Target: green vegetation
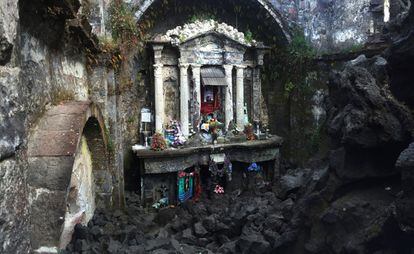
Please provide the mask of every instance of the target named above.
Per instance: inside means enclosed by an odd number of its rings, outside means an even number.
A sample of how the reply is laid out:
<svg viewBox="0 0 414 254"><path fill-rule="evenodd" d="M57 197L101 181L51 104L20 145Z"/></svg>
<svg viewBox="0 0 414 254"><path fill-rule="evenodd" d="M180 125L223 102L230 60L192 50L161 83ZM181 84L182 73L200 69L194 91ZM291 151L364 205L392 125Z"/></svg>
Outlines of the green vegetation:
<svg viewBox="0 0 414 254"><path fill-rule="evenodd" d="M110 36L100 36L98 37L101 50L105 53L109 52L113 52L117 50L118 46L117 42Z"/></svg>
<svg viewBox="0 0 414 254"><path fill-rule="evenodd" d="M109 10L109 19L108 24L111 30L112 34L112 38L121 46L132 47L137 45L140 37L140 33L137 25L135 19L133 9L129 6L122 0L116 0L111 3Z"/></svg>
<svg viewBox="0 0 414 254"><path fill-rule="evenodd" d="M197 21L210 20L210 19L215 20L216 20L216 16L214 14L208 13L203 13L205 12L201 13L194 14L189 18L189 22L193 23Z"/></svg>
<svg viewBox="0 0 414 254"><path fill-rule="evenodd" d="M104 133L106 138L107 144L107 151L111 153L113 153L115 150L115 146L112 139L111 140L111 136L108 128L105 127L104 129Z"/></svg>
<svg viewBox="0 0 414 254"><path fill-rule="evenodd" d="M122 61L127 58L129 52L137 49L140 50L143 43L143 34L140 27L136 23L134 15L134 9L122 0L115 0L111 2L108 12L109 16L106 26L110 28L111 32L111 36L106 35L99 37L99 45L102 53L107 54L103 58L107 64L107 65L116 70L118 70ZM88 70L92 70L91 66L97 65L99 57L91 52L87 51ZM83 7L86 13L89 13L88 9L92 8L87 0Z"/></svg>
<svg viewBox="0 0 414 254"><path fill-rule="evenodd" d="M244 35L246 42L251 43L253 40L253 35L251 31L250 30L249 28L244 34Z"/></svg>
<svg viewBox="0 0 414 254"><path fill-rule="evenodd" d="M286 138L287 140L282 149L286 157L287 157L298 163L303 163L311 156L319 151L319 142L321 139L321 127L314 127L312 111L312 97L317 88L320 88L319 76L317 64L315 61L316 53L312 46L306 39L302 32L297 31L293 34L291 43L283 47L277 46L273 46L265 65L262 73L263 89L270 91L266 96L269 103L269 115L278 114L277 119L271 119L273 126L284 126L274 130L278 134Z"/></svg>
<svg viewBox="0 0 414 254"><path fill-rule="evenodd" d="M307 90L310 88L309 83L313 80L317 78L317 73L313 71L314 66L313 61L316 56L316 52L306 39L303 33L299 31L296 31L293 36L290 44L283 48L272 47L271 52L272 57L268 66L265 70L264 79L269 82L280 81L283 83L284 90L284 94L287 98L297 92L312 92Z"/></svg>
<svg viewBox="0 0 414 254"><path fill-rule="evenodd" d="M50 98L54 98L52 100L52 105L57 105L62 102L65 101L75 100L74 99L74 95L72 91L64 90L59 90L55 92L54 92L52 97Z"/></svg>
<svg viewBox="0 0 414 254"><path fill-rule="evenodd" d="M99 9L98 3L94 1L88 0L83 0L82 3L82 8L81 15L82 15L88 18L91 17L91 16L95 11Z"/></svg>
<svg viewBox="0 0 414 254"><path fill-rule="evenodd" d="M133 116L131 116L127 119L127 123L130 124L135 123L133 122L137 119Z"/></svg>
<svg viewBox="0 0 414 254"><path fill-rule="evenodd" d="M364 45L362 44L356 44L349 46L349 47L342 50L342 53L353 53L358 52L364 49Z"/></svg>

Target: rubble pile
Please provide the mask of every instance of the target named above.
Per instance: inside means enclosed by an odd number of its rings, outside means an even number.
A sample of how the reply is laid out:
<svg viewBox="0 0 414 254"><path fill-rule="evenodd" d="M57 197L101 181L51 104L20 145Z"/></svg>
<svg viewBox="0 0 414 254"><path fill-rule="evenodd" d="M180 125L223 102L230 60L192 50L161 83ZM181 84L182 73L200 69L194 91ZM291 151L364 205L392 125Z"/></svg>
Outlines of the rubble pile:
<svg viewBox="0 0 414 254"><path fill-rule="evenodd" d="M139 196L129 193L127 197L127 206L125 210L107 211L97 211L87 227L77 225L71 242L66 249L66 253L270 253L284 242L289 234L287 221L290 217L293 201L289 198L284 201L279 200L273 192L247 192L240 194L240 190L235 192L222 195L216 195L211 199L204 199L200 202L195 203L191 201L174 208L165 208L155 212L147 212L139 205Z"/></svg>

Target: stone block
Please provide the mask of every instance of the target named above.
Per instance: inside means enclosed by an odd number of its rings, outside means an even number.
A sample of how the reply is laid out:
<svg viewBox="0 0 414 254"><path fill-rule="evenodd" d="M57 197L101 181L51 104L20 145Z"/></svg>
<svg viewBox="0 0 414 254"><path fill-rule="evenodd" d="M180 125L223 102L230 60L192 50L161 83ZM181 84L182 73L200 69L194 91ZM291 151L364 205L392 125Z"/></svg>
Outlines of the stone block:
<svg viewBox="0 0 414 254"><path fill-rule="evenodd" d="M69 130L76 131L80 131L83 126L84 122L86 122L85 116L81 114L77 115L70 115L70 116L63 114L58 114L56 115L52 115L48 116L43 120L40 122L38 128L42 130L53 131L71 131Z"/></svg>
<svg viewBox="0 0 414 254"><path fill-rule="evenodd" d="M71 177L74 158L70 156L63 157L31 157L28 159L29 163L28 177L27 181L30 186L37 188L46 188L51 190L55 190L66 191L69 185Z"/></svg>
<svg viewBox="0 0 414 254"><path fill-rule="evenodd" d="M28 150L28 156L71 156L75 154L79 139L80 133L76 131L37 131L34 135L29 143Z"/></svg>
<svg viewBox="0 0 414 254"><path fill-rule="evenodd" d="M64 104L58 105L50 109L47 113L47 115L66 114L66 115L75 114L82 114L87 111L90 105L89 101L80 102L82 101L73 101L71 102L65 102Z"/></svg>
<svg viewBox="0 0 414 254"><path fill-rule="evenodd" d="M52 191L41 188L30 188L30 195L32 200L31 209L31 232L30 237L33 249L37 249L42 246L55 247L59 245L60 236L63 228L63 225L66 208L66 191Z"/></svg>
<svg viewBox="0 0 414 254"><path fill-rule="evenodd" d="M145 163L145 173L150 174L162 173L169 172L175 172L194 166L198 161L198 155L196 154L192 154L192 155L184 157L166 158L159 158L151 160L146 160Z"/></svg>

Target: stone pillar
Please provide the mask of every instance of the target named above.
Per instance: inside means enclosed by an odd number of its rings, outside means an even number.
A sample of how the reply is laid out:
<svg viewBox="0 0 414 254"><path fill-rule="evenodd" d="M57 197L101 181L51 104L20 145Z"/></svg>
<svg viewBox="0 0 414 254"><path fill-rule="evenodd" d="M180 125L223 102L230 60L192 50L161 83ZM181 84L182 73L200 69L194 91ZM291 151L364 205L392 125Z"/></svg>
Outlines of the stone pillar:
<svg viewBox="0 0 414 254"><path fill-rule="evenodd" d="M180 114L181 126L184 137L188 137L189 133L189 95L188 76L187 72L189 65L190 64L184 63L180 63L179 68L180 66Z"/></svg>
<svg viewBox="0 0 414 254"><path fill-rule="evenodd" d="M155 87L155 131L163 134L164 114L164 101L163 80L163 65L161 64L154 64Z"/></svg>
<svg viewBox="0 0 414 254"><path fill-rule="evenodd" d="M200 124L201 112L200 113L201 105L201 90L200 73L200 69L201 65L197 64L192 64L191 66L193 79L194 81L194 89L193 93L194 93L192 97L194 101L193 102L194 108L195 110L193 119L193 127L196 132L198 132L199 124Z"/></svg>
<svg viewBox="0 0 414 254"><path fill-rule="evenodd" d="M263 64L264 51L262 50L257 50L256 53L256 61L255 59L256 64L253 70L252 95L252 120L255 121L260 121L261 119L261 98L262 94L261 89L261 68Z"/></svg>
<svg viewBox="0 0 414 254"><path fill-rule="evenodd" d="M256 66L253 70L252 89L252 116L252 121L260 121L261 115L261 87L260 70L260 66Z"/></svg>
<svg viewBox="0 0 414 254"><path fill-rule="evenodd" d="M242 65L237 65L236 67L237 71L236 80L236 120L237 127L239 130L243 130L246 123L245 124L244 111L244 68L246 68L246 66Z"/></svg>
<svg viewBox="0 0 414 254"><path fill-rule="evenodd" d="M155 60L154 69L154 83L155 89L154 87L155 101L155 128L156 132L163 134L163 127L165 116L164 107L165 97L164 99L163 78L163 65L161 61L163 45L153 45L154 53L154 62Z"/></svg>
<svg viewBox="0 0 414 254"><path fill-rule="evenodd" d="M223 65L223 66L225 70L225 76L227 84L225 88L225 129L228 129L229 124L233 119L233 105L232 76L233 65Z"/></svg>

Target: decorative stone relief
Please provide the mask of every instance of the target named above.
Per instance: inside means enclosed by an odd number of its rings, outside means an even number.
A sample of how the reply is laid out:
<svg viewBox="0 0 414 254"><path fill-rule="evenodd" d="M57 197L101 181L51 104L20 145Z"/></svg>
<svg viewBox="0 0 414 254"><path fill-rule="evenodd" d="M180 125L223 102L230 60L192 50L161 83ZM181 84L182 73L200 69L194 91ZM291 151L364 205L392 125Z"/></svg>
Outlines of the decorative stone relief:
<svg viewBox="0 0 414 254"><path fill-rule="evenodd" d="M172 44L178 45L190 39L198 36L204 34L211 32L216 32L224 35L238 42L243 45L248 46L252 46L257 43L254 39L250 42L246 40L244 33L240 32L235 28L225 23L220 23L214 20L204 20L202 21L196 21L193 23L186 24L183 26L179 26L173 29L168 31L165 35L161 37L161 40L166 41L171 41Z"/></svg>

